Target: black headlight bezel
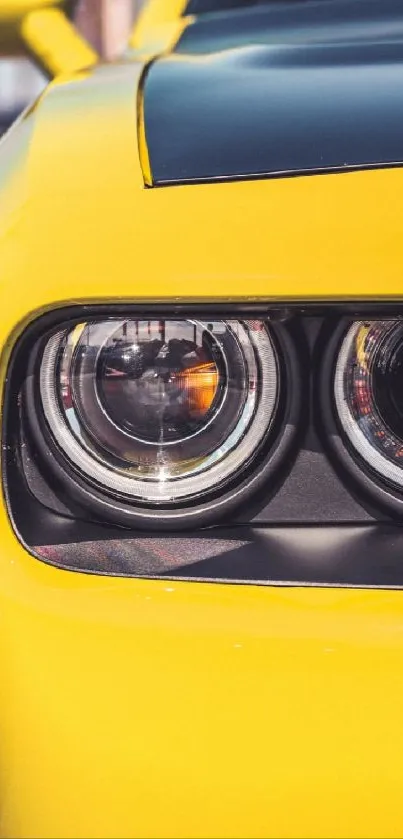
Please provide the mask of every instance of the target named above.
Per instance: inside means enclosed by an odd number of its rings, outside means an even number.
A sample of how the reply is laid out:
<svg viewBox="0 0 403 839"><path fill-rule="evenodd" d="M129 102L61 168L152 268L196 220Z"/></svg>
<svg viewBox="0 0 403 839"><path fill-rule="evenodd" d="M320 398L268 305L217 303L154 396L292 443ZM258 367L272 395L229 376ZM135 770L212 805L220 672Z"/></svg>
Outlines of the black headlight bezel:
<svg viewBox="0 0 403 839"><path fill-rule="evenodd" d="M233 513L273 481L272 493L277 486L277 480L283 470L290 467L296 448L296 440L301 431L304 412L301 406L304 387L304 377L296 349L296 343L282 323L282 309L268 318L267 306L236 307L188 305L184 307L173 306L103 305L63 309L41 317L26 330L14 348L9 370L10 377L15 381L15 370L20 367L20 384L22 388L22 407L38 458L44 470L63 496L71 500L72 504L92 518L120 526L146 530L153 527L169 530L208 526ZM89 483L71 466L55 444L44 416L37 385L40 360L45 345L51 335L67 324L69 328L85 320L118 317L172 317L185 319L205 314L210 318L233 319L261 318L270 323L270 333L276 346L280 367L280 378L288 385L280 388L280 399L275 421L269 437L242 473L226 484L225 489L214 490L201 502L196 499L185 505L179 501L166 506L134 503L110 496Z"/></svg>
<svg viewBox="0 0 403 839"><path fill-rule="evenodd" d="M3 420L3 486L10 522L19 541L38 559L64 569L104 575L262 584L402 588L403 572L400 559L403 542L403 512L401 502L394 509L390 488L374 484L374 476L365 472L348 447L338 424L333 397L333 368L345 331L354 320L403 317L403 305L397 301L352 303L264 303L247 305L213 304L108 304L65 307L34 320L16 340L11 353L4 391ZM66 315L78 323L94 314L107 316L112 310L120 315L129 311L144 316L149 313L188 318L189 312L208 317L214 312L221 317L267 318L273 330L285 336L284 353L289 345L297 360L295 381L299 389L299 410L286 457L279 461L274 484L263 480L256 492L246 496L244 504L229 506L226 514L206 525L193 520L182 535L177 524L167 526L159 520L150 521L146 528L107 519L72 496L68 484L55 483L53 470L47 464L52 452L38 449L25 432L18 395L23 385L32 348L45 332L55 330Z"/></svg>

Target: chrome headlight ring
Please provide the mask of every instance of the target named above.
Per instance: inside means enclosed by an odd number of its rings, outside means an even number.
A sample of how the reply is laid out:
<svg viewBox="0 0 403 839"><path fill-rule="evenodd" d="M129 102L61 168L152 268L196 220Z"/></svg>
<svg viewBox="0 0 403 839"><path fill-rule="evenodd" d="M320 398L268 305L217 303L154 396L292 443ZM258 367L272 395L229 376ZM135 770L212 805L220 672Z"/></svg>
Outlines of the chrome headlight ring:
<svg viewBox="0 0 403 839"><path fill-rule="evenodd" d="M280 328L263 321L165 317L146 321L128 309L126 318L114 316L111 306L110 317L98 317L95 307L81 324L66 321L42 339L33 356L34 373L26 379L24 398L30 429L55 479L75 502L89 508L96 517L124 525L147 528L155 521L162 528L175 529L213 522L228 514L274 477L291 452L299 420L302 383L293 342ZM157 329L164 329L164 337L155 338Z"/></svg>

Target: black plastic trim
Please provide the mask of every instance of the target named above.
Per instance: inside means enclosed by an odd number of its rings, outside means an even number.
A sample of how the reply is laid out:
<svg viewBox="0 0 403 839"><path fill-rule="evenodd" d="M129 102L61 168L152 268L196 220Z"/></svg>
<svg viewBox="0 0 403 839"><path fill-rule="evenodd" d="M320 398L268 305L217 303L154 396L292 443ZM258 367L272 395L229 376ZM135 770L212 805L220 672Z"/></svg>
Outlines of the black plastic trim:
<svg viewBox="0 0 403 839"><path fill-rule="evenodd" d="M68 570L105 575L283 585L304 585L403 588L403 501L393 510L390 503L391 495L387 488L374 485L373 476L364 472L347 447L338 427L332 400L333 369L339 346L351 321L365 317L403 319L402 300L385 301L338 301L235 303L203 303L115 305L94 305L70 306L40 316L26 329L13 348L4 391L3 428L3 481L8 512L17 537L38 559ZM337 505L340 497L335 494L335 517L317 524L307 519L284 524L259 520L253 524L255 502L249 499L242 522L230 515L216 526L202 530L195 523L187 534L172 533L159 518L148 523L148 531L142 533L105 520L97 506L92 508L82 504L78 496L72 499L69 483L58 493L59 509L38 500L27 484L17 437L20 420L17 399L26 375L28 359L34 364L32 350L36 343L67 320L77 323L86 318L112 316L129 313L133 315L190 317L194 314L232 318L255 317L268 318L275 333L287 335L294 353L297 346L302 377L299 383L301 408L311 416L299 415L299 430L293 433L289 464L283 457L274 489L263 481L262 496L269 506L290 485L287 481L295 472L294 454L306 456L298 478L305 492L304 474L311 469L310 453L322 453L313 440L307 441L313 421L333 468L344 494L343 508L349 497L359 500L351 520L338 519ZM38 463L51 492L56 489L55 470L46 463L55 455L44 447L38 454ZM321 493L327 494L326 477L315 470L313 495L320 507ZM318 319L311 332L301 329L306 317ZM310 376L314 386L311 403L308 397ZM298 504L291 488L290 504ZM360 509L370 511L370 516L360 516ZM391 521L391 513L398 521Z"/></svg>
<svg viewBox="0 0 403 839"><path fill-rule="evenodd" d="M373 171L389 169L403 168L403 157L402 160L390 162L376 162L364 164L352 164L336 166L320 166L309 169L303 169L299 168L286 170L265 171L258 173L236 174L231 174L219 176L203 177L186 177L171 180L169 179L164 180L155 178L152 185L153 188L160 188L191 185L205 185L213 183L227 183L264 180L274 180L290 178L338 174L346 174L356 172Z"/></svg>
<svg viewBox="0 0 403 839"><path fill-rule="evenodd" d="M31 548L39 559L71 571L81 571L110 576L128 576L150 579L164 578L173 580L283 586L313 586L365 588L403 588L403 526L374 524L361 526L311 526L258 528L234 527L191 532L185 537L180 534L159 533L117 536L100 541L69 542L50 546L43 545Z"/></svg>

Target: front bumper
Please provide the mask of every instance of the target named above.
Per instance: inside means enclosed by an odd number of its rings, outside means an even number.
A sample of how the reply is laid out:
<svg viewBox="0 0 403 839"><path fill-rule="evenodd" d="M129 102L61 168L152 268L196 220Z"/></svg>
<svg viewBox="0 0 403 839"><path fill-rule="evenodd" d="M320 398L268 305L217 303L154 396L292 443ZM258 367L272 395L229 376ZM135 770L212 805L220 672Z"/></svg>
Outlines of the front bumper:
<svg viewBox="0 0 403 839"><path fill-rule="evenodd" d="M403 730L400 722L403 697L403 592L393 591L282 588L98 577L59 570L30 557L17 543L2 508L0 515L0 614L2 642L0 836L8 837L198 837L398 837L402 836L401 783L403 768Z"/></svg>

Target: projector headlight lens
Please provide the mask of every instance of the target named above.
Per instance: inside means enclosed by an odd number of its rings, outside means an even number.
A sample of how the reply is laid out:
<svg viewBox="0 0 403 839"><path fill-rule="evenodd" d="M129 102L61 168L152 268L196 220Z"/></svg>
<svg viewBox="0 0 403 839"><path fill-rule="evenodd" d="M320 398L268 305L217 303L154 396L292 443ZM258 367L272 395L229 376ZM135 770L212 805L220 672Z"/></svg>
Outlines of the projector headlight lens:
<svg viewBox="0 0 403 839"><path fill-rule="evenodd" d="M56 446L71 467L87 481L109 494L142 503L177 503L208 494L235 478L256 454L272 428L279 397L278 360L272 339L263 321L142 320L141 319L94 320L61 330L46 342L40 366L39 385L43 414Z"/></svg>

